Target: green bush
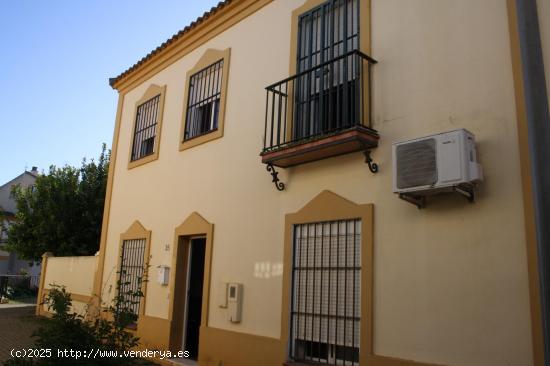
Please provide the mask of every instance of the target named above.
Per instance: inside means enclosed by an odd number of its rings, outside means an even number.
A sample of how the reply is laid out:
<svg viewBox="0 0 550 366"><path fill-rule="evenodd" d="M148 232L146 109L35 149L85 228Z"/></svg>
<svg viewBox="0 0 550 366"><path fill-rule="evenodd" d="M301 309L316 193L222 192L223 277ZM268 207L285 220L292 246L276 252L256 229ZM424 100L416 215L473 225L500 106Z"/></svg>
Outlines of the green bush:
<svg viewBox="0 0 550 366"><path fill-rule="evenodd" d="M45 298L44 303L53 314L52 318L47 320L33 335L35 339L35 349L51 349L51 357L45 358L15 358L9 360L3 364L7 366L39 365L37 366L63 365L144 365L144 360L129 358L113 358L89 359L84 357L79 359L58 357L57 350L67 350L80 351L83 356L92 350L124 352L129 350L138 345L139 339L128 330L128 326L137 321L137 316L131 311L131 305L122 294L116 296L111 306L107 309L104 317L96 317L92 320L71 311L72 301L69 293L61 286L53 285ZM140 293L132 295L139 297Z"/></svg>

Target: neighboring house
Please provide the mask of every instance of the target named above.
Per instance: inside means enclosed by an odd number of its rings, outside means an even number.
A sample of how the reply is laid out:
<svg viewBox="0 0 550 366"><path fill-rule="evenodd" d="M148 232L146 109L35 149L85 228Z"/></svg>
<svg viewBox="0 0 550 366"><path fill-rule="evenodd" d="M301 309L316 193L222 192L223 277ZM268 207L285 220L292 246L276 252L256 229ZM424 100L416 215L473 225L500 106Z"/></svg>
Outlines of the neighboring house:
<svg viewBox="0 0 550 366"><path fill-rule="evenodd" d="M523 81L515 2L464 0L286 0L224 1L109 82L119 95L101 241L93 292L107 304L116 294L118 280L125 284L121 291L143 290L144 299L126 297L139 316L136 332L145 348L188 352L203 365L300 365L309 364L397 366L455 365L541 365L543 356L538 273ZM455 130L460 133L436 137L406 148L395 147L396 163L392 160L392 144ZM442 190L451 192L431 195L446 175L452 184ZM541 24L549 24L548 12L540 12ZM483 182L477 161L483 166ZM463 135L464 128L476 136Z"/></svg>
<svg viewBox="0 0 550 366"><path fill-rule="evenodd" d="M7 231L9 227L15 219L15 215L17 211L16 202L11 196L11 191L13 186L19 185L23 187L27 187L33 185L36 179L38 172L36 167L32 167L31 171L26 171L0 187L0 210L3 214L2 216L3 220L0 224L0 275L7 274L17 274L26 273L32 275L40 275L40 264L31 261L19 259L16 253L12 253L5 251L3 247L7 241Z"/></svg>

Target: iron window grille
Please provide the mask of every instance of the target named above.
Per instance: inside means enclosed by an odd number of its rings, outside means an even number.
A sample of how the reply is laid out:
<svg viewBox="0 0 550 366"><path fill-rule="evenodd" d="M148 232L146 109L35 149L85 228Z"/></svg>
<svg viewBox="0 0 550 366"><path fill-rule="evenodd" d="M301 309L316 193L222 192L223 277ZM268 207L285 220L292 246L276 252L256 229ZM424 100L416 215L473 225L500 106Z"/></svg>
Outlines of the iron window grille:
<svg viewBox="0 0 550 366"><path fill-rule="evenodd" d="M145 273L144 262L146 238L138 239L124 240L122 245L121 264L119 276L119 295L121 298L121 304L124 308L132 311L135 315L139 315L140 301L143 295L141 291Z"/></svg>
<svg viewBox="0 0 550 366"><path fill-rule="evenodd" d="M222 82L224 60L223 59L197 72L190 77L186 118L186 122L183 140L185 141L205 134L214 131L218 129Z"/></svg>
<svg viewBox="0 0 550 366"><path fill-rule="evenodd" d="M158 117L158 113L160 98L160 94L138 106L136 115L135 128L131 157L131 161L134 161L154 153L155 147L155 140L157 131Z"/></svg>
<svg viewBox="0 0 550 366"><path fill-rule="evenodd" d="M305 138L333 128L327 124L356 124L355 107L353 103L358 91L357 83L359 75L354 57L346 57L323 68L316 68L327 61L337 59L351 51L358 49L359 39L359 0L331 0L299 16L298 35L297 70L298 74L307 70L315 69L313 73L307 73L296 79L295 122L293 126L293 134L295 138ZM329 112L330 104L337 104L337 108L333 108Z"/></svg>
<svg viewBox="0 0 550 366"><path fill-rule="evenodd" d="M353 219L295 225L293 230L294 242L293 253L290 358L300 362L313 362L334 365L358 365L359 357L361 311L361 219Z"/></svg>
<svg viewBox="0 0 550 366"><path fill-rule="evenodd" d="M298 23L298 32L297 73L301 72L319 65L326 61L330 60L354 50L359 49L359 0L330 0L299 16Z"/></svg>
<svg viewBox="0 0 550 366"><path fill-rule="evenodd" d="M371 118L370 97L371 65L377 62L359 50L360 40L360 0L330 0L299 16L297 45L296 74L266 87L266 110L264 144L264 153L340 132L352 128L370 128Z"/></svg>

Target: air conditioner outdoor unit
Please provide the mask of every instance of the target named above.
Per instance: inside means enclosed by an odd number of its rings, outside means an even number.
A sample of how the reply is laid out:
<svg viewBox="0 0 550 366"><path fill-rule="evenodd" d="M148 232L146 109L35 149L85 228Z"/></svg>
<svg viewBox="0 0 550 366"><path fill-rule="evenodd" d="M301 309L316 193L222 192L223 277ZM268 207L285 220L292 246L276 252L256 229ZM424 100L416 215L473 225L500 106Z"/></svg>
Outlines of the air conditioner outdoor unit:
<svg viewBox="0 0 550 366"><path fill-rule="evenodd" d="M475 142L475 136L470 132L464 129L460 129L447 132L401 142L394 143L392 148L393 166L393 191L399 194L401 198L413 203L423 208L425 202L425 196L446 191L456 191L466 196L472 202L474 198L473 186L478 182L483 180L482 168L477 162Z"/></svg>

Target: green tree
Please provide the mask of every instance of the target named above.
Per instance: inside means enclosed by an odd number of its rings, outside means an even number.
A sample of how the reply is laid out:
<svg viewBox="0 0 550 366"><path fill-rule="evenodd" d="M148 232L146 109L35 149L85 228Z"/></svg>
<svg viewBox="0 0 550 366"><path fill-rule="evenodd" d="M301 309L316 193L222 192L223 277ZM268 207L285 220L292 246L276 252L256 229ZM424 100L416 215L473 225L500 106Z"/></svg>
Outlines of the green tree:
<svg viewBox="0 0 550 366"><path fill-rule="evenodd" d="M83 159L81 168L66 166L59 168L51 166L48 174L38 176L34 185L24 188L20 186L15 186L12 191L12 196L16 202L17 210L15 222L8 228L8 237L7 250L15 252L23 259L39 261L44 252L51 252L56 256L92 255L98 250L101 231L101 226L110 154L104 143L97 163L93 159L89 162Z"/></svg>
<svg viewBox="0 0 550 366"><path fill-rule="evenodd" d="M139 302L143 294L130 291L121 290L122 283L118 282L117 286L119 295L114 298L110 306L104 310L103 316L90 316L89 309L86 309L86 314L78 314L72 311L72 300L70 295L63 286L51 284L50 290L45 297L43 304L47 306L48 310L53 316L48 319L43 319L39 328L33 333L34 343L34 348L44 350L47 357L15 358L8 359L3 366L47 366L72 365L91 366L132 365L153 366L153 364L140 359L129 357L101 357L104 351L117 351L121 353L132 349L139 345L139 339L127 328L137 320L137 316L132 310L131 305ZM57 350L63 351L68 350L80 355L80 358L61 356ZM127 302L124 294L137 298L134 302Z"/></svg>

